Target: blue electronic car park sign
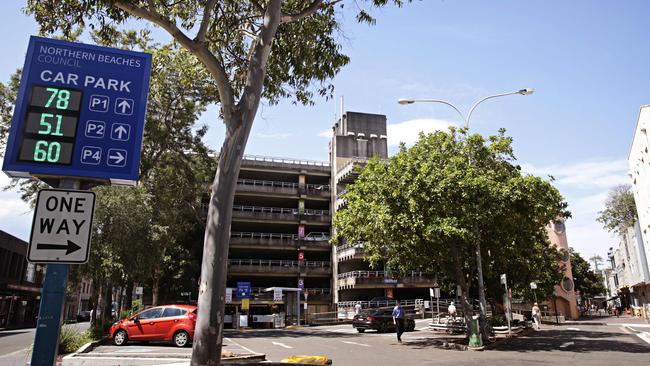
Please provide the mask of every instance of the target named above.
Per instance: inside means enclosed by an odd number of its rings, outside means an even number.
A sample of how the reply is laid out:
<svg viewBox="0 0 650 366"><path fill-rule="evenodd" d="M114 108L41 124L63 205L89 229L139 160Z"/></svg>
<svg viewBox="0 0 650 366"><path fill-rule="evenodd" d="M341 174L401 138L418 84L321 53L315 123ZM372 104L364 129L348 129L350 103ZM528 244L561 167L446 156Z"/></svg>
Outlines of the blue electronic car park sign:
<svg viewBox="0 0 650 366"><path fill-rule="evenodd" d="M96 180L121 185L135 185L138 174L151 67L151 54L50 39L32 36L28 47L2 170L12 177L71 177L83 180Z"/></svg>

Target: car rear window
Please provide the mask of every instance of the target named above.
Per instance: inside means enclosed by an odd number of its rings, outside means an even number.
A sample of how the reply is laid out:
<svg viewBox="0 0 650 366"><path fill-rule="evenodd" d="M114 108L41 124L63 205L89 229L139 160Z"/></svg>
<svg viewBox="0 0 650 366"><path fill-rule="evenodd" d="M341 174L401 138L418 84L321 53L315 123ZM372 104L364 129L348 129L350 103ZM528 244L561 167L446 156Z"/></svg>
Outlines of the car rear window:
<svg viewBox="0 0 650 366"><path fill-rule="evenodd" d="M171 307L166 307L164 310L162 317L171 317L180 316L184 314L185 312L183 309Z"/></svg>

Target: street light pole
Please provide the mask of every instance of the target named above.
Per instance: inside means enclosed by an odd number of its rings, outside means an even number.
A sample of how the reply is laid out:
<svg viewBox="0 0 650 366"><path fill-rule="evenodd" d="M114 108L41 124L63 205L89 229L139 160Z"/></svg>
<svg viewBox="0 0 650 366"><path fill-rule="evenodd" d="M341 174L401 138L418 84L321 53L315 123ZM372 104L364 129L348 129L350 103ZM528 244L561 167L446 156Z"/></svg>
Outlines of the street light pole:
<svg viewBox="0 0 650 366"><path fill-rule="evenodd" d="M464 127L469 131L469 122L474 111L481 103L490 99L518 94L523 95L533 95L534 89L530 88L526 88L514 92L510 92L492 95L482 98L473 104L466 116L454 105L448 101L435 99L399 99L398 103L402 105L418 103L436 103L448 105L456 111L464 122ZM484 287L481 252L481 246L480 241L477 241L475 245L478 280L479 300L481 325L485 324L486 314L486 303ZM470 165L471 163L471 156L470 158Z"/></svg>

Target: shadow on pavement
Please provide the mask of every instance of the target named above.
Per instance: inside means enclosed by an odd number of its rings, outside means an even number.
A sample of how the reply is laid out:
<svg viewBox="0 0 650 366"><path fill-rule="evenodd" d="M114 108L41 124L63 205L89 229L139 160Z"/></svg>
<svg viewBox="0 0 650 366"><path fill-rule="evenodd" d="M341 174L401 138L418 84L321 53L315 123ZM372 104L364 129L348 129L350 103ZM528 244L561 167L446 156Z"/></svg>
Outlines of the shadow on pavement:
<svg viewBox="0 0 650 366"><path fill-rule="evenodd" d="M28 330L15 330L13 331L6 331L0 332L0 338L7 336L9 336L26 333L31 332Z"/></svg>
<svg viewBox="0 0 650 366"><path fill-rule="evenodd" d="M495 346L493 350L520 352L559 351L578 353L584 353L610 351L629 353L650 353L650 346L647 345L636 339L634 335L621 333L592 331L587 332L583 331L559 330L552 329L535 332L515 338L510 339Z"/></svg>

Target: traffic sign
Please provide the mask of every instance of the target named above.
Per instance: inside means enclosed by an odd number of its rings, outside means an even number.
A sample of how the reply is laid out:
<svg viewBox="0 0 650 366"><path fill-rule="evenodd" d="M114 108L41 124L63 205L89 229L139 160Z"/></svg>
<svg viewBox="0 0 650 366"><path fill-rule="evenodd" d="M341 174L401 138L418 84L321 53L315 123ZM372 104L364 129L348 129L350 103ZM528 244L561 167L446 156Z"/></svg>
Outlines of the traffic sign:
<svg viewBox="0 0 650 366"><path fill-rule="evenodd" d="M240 299L249 299L250 297L250 291L251 283L249 282L237 282L237 297Z"/></svg>
<svg viewBox="0 0 650 366"><path fill-rule="evenodd" d="M30 39L11 126L3 168L9 176L17 178L34 176L86 178L121 185L135 185L138 173L151 65L151 55L143 53L32 36Z"/></svg>
<svg viewBox="0 0 650 366"><path fill-rule="evenodd" d="M90 191L83 191L52 189L43 189L38 192L36 207L34 215L27 258L29 262L40 263L86 263L88 259L95 199L95 193Z"/></svg>

